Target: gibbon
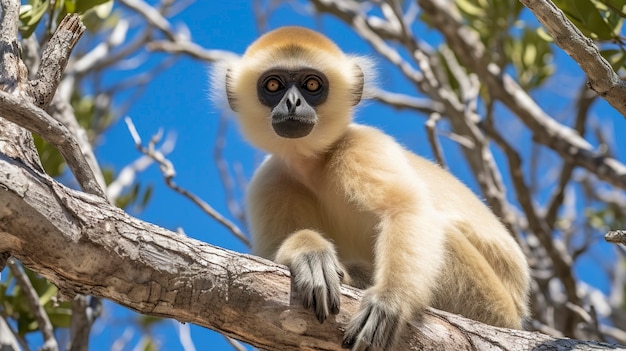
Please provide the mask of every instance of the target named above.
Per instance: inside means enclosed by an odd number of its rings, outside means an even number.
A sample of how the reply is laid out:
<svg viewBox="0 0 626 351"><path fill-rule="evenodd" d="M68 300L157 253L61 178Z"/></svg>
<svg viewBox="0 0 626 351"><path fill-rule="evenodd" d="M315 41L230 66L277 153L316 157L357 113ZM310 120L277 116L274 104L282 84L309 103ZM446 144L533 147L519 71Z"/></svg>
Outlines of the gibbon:
<svg viewBox="0 0 626 351"><path fill-rule="evenodd" d="M214 89L220 90L236 115L241 131L249 142L270 154L255 173L247 191L246 206L253 243L253 253L290 267L293 288L307 309L311 307L320 323L340 309L340 283L367 289L358 312L348 324L342 346L355 350L392 348L401 329L427 305L499 327L520 328L528 312L529 269L524 255L515 240L494 214L463 184L442 168L406 150L392 138L377 129L352 122L353 109L372 89L373 66L368 59L344 54L332 41L318 33L301 27L284 27L265 34L249 46L241 58L216 71L211 79Z"/></svg>

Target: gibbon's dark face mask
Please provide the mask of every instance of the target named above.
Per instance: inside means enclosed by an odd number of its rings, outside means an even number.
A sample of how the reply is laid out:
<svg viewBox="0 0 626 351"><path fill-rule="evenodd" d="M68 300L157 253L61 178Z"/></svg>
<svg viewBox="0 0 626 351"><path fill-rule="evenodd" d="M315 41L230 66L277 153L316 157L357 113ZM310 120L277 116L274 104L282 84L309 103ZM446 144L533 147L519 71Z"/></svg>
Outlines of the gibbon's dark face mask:
<svg viewBox="0 0 626 351"><path fill-rule="evenodd" d="M328 80L324 74L314 69L306 68L297 70L273 69L266 72L257 81L257 93L259 101L264 105L272 108L271 119L273 130L280 136L286 138L300 138L309 135L318 120L315 108L326 100L328 93Z"/></svg>

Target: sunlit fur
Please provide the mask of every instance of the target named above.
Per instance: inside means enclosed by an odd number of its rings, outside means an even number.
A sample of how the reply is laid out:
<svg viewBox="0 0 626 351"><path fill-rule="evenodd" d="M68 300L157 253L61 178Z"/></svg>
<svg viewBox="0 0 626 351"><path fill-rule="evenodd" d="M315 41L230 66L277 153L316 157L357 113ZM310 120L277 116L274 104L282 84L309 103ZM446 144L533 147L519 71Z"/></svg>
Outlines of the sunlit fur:
<svg viewBox="0 0 626 351"><path fill-rule="evenodd" d="M340 281L367 289L360 311L347 327L344 346L362 349L369 343L375 349L387 349L393 345L399 330L425 306L431 306L497 326L519 328L527 312L529 273L525 258L516 242L496 217L466 186L436 165L402 148L395 140L376 129L352 123L353 107L361 96L360 73L365 76L365 89L370 88L371 64L365 59L346 55L332 42L318 33L297 27L286 27L266 34L251 45L240 60L232 63L219 73L227 76L216 78L229 97L244 136L254 145L271 154L256 172L248 190L247 206L254 253L291 267L295 286L313 299L304 305L311 305L321 322L338 308L338 286ZM306 67L324 72L329 80L328 100L316 109L319 119L310 135L296 139L281 138L271 128L270 109L258 102L256 86L258 78L266 71L277 67L295 69Z"/></svg>

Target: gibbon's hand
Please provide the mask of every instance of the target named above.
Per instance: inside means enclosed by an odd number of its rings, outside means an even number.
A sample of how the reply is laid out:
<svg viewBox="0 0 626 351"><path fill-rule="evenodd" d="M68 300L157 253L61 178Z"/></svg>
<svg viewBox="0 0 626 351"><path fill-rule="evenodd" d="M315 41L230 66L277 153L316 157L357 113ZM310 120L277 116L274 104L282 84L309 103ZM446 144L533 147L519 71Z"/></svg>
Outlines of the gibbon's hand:
<svg viewBox="0 0 626 351"><path fill-rule="evenodd" d="M304 307L308 309L312 307L319 322L323 323L330 314L338 314L340 306L340 286L344 276L344 272L333 251L322 250L305 252L295 257L289 266L291 273L293 286L296 293L301 299Z"/></svg>
<svg viewBox="0 0 626 351"><path fill-rule="evenodd" d="M402 311L398 304L392 303L390 299L377 296L371 291L367 291L361 303L359 312L356 315L349 323L343 338L342 347L349 348L353 351L367 351L390 350L403 327L405 322Z"/></svg>

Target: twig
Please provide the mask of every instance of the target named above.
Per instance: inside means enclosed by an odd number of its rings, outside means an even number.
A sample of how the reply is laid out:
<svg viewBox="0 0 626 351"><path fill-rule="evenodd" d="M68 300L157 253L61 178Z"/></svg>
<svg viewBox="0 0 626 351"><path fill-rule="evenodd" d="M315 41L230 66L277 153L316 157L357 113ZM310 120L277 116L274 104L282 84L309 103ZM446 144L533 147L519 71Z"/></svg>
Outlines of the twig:
<svg viewBox="0 0 626 351"><path fill-rule="evenodd" d="M190 41L179 40L174 42L170 41L153 41L147 44L147 49L153 51L161 51L174 54L186 54L193 58L209 62L216 62L226 60L230 60L238 58L239 56L232 52L221 50L211 50L203 48L199 45Z"/></svg>
<svg viewBox="0 0 626 351"><path fill-rule="evenodd" d="M176 184L173 180L176 174L173 164L160 152L153 147L158 143L161 137L160 133L154 136L147 147L142 146L142 141L131 119L126 116L125 122L138 150L142 153L150 157L159 164L162 173L167 186L190 200L210 216L230 230L233 234L247 246L250 246L249 240L243 232L233 223L224 217L203 200L194 194Z"/></svg>
<svg viewBox="0 0 626 351"><path fill-rule="evenodd" d="M444 113L444 108L442 104L438 102L435 102L429 99L419 99L409 95L394 93L374 88L372 97L373 99L398 109L408 109L430 115L435 113L442 114Z"/></svg>
<svg viewBox="0 0 626 351"><path fill-rule="evenodd" d="M433 113L426 122L425 126L427 133L429 142L434 155L437 162L442 168L446 169L448 168L444 158L442 149L438 139L436 135L436 126L437 122L441 117L441 115L437 113Z"/></svg>
<svg viewBox="0 0 626 351"><path fill-rule="evenodd" d="M532 11L554 40L554 42L578 63L583 71L587 74L589 87L601 96L626 118L626 84L613 69L611 65L601 55L598 48L591 39L584 36L581 32L551 0L521 0L519 1Z"/></svg>
<svg viewBox="0 0 626 351"><path fill-rule="evenodd" d="M196 351L196 349L190 334L190 328L189 324L184 323L176 321L173 322L177 325L178 333L178 337L181 344L183 348L183 351Z"/></svg>
<svg viewBox="0 0 626 351"><path fill-rule="evenodd" d="M10 258L7 263L10 270L15 277L18 284L25 295L27 303L37 322L40 330L43 336L44 342L42 349L46 351L58 351L58 345L55 337L53 328L44 308L39 302L39 298L37 293L25 274L19 267L14 259Z"/></svg>
<svg viewBox="0 0 626 351"><path fill-rule="evenodd" d="M2 60L0 60L0 90L6 91L11 93L15 92L22 93L27 83L27 74L28 70L20 58L20 52L17 38L18 32L19 15L20 1L14 0L0 0L0 56Z"/></svg>

